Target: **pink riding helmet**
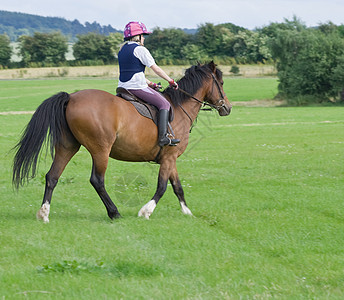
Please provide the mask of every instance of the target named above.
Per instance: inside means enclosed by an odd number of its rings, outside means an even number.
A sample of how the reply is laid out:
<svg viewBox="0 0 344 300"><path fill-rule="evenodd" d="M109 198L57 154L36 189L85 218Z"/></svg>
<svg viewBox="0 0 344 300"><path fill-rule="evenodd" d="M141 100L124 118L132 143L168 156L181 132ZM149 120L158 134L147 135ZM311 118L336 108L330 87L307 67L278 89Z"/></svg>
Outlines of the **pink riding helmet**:
<svg viewBox="0 0 344 300"><path fill-rule="evenodd" d="M124 33L124 39L126 40L134 36L142 34L146 34L147 35L152 33L150 32L149 32L144 24L140 22L130 22L125 26Z"/></svg>

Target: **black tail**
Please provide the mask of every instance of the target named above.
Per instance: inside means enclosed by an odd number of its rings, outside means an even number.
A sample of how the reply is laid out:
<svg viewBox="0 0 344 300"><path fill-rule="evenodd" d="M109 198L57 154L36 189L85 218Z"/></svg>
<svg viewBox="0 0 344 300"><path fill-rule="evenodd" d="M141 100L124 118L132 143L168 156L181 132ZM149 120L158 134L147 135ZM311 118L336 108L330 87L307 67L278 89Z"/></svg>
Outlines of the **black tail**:
<svg viewBox="0 0 344 300"><path fill-rule="evenodd" d="M39 156L42 146L46 140L49 145L52 158L54 155L54 148L61 140L62 133L67 130L69 130L65 116L65 109L70 97L69 93L61 92L45 100L36 110L26 128L18 144L13 148L17 150L14 158L13 167L13 174L12 181L15 187L18 188L31 178L34 178L36 174L36 168Z"/></svg>

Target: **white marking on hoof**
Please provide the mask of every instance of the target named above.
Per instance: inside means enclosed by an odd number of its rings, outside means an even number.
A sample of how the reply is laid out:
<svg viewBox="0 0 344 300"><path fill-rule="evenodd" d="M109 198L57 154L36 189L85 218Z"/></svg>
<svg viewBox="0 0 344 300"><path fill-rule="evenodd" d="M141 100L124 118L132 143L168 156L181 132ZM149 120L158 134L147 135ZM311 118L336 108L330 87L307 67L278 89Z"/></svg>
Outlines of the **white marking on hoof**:
<svg viewBox="0 0 344 300"><path fill-rule="evenodd" d="M151 214L152 214L156 206L156 204L155 200L151 200L141 208L138 214L139 217L146 217L144 218L149 219Z"/></svg>
<svg viewBox="0 0 344 300"><path fill-rule="evenodd" d="M182 202L180 203L183 214L188 215L193 215L190 209Z"/></svg>
<svg viewBox="0 0 344 300"><path fill-rule="evenodd" d="M44 223L49 223L50 204L48 203L44 203L41 207L39 211L38 211L36 215L37 219L42 219Z"/></svg>

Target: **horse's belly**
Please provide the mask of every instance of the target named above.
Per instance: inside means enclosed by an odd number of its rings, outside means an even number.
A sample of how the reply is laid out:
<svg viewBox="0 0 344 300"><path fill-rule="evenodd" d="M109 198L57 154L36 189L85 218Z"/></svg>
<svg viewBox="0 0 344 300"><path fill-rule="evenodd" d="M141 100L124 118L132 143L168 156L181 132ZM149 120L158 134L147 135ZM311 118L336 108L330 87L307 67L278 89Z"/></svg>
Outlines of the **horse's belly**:
<svg viewBox="0 0 344 300"><path fill-rule="evenodd" d="M119 137L113 145L110 153L110 157L118 160L138 162L149 161L154 161L156 158L161 148L157 146L156 143L149 143L141 144L129 143L126 141L122 141Z"/></svg>

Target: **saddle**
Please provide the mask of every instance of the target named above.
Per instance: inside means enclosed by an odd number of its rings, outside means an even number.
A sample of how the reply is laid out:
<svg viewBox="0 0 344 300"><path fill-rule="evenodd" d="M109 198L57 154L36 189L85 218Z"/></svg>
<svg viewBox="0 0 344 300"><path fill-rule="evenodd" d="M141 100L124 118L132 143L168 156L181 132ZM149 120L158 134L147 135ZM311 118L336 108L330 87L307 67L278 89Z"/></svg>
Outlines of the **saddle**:
<svg viewBox="0 0 344 300"><path fill-rule="evenodd" d="M129 101L136 109L141 115L152 120L157 126L158 122L158 113L159 111L157 107L153 105L151 105L145 102L136 96L126 89L119 87L116 90L116 96L123 98L125 100ZM172 122L174 118L174 112L172 106L170 107L169 116L169 122ZM170 123L169 126L170 128Z"/></svg>

